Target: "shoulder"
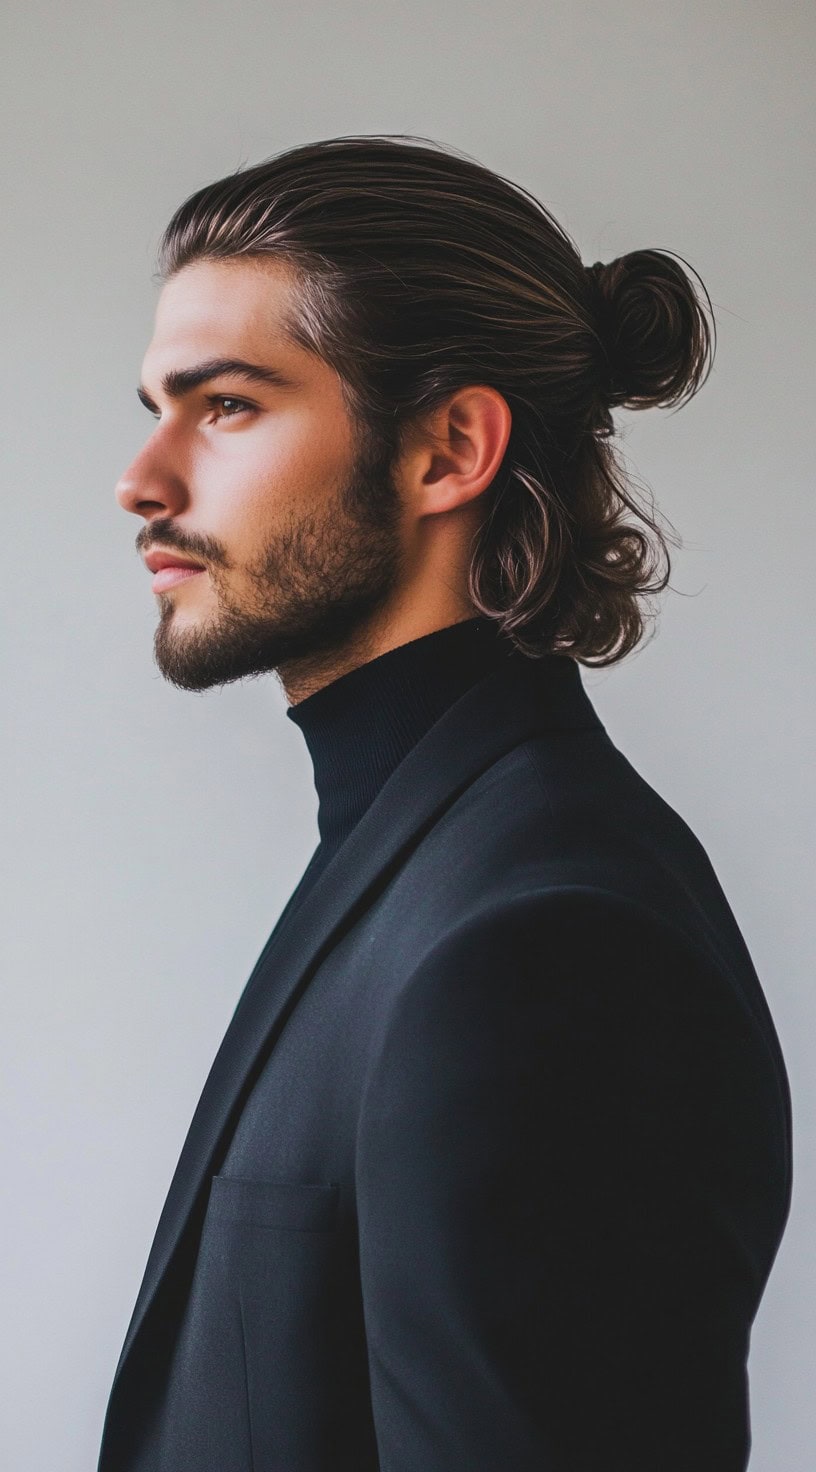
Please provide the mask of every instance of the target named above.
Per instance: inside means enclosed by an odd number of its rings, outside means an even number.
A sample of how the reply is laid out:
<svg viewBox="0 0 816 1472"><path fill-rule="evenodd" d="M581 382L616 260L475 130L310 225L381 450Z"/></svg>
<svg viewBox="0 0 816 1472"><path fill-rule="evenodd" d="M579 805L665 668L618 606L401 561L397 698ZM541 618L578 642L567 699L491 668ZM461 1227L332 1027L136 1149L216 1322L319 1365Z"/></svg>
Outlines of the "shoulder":
<svg viewBox="0 0 816 1472"><path fill-rule="evenodd" d="M734 923L704 849L685 823L612 744L602 727L535 734L508 751L458 794L407 857L384 900L383 918L409 938L408 954L415 955L415 941L457 932L461 920L480 911L501 927L501 916L519 908L531 926L564 923L576 909L588 909L596 925L611 910L635 929L649 921L644 909L705 947L710 928L730 933Z"/></svg>
<svg viewBox="0 0 816 1472"><path fill-rule="evenodd" d="M530 1140L530 1130L586 1157L629 1149L637 1140L666 1159L709 1155L721 1163L745 1139L763 1155L774 1190L784 1152L785 1123L778 1078L761 1029L726 973L688 938L646 907L593 887L576 887L518 894L468 916L434 943L388 998L371 1041L358 1132L361 1161L382 1160L380 1149L425 1158L451 1149L461 1162L482 1160L485 1149L501 1156L513 1141Z"/></svg>
<svg viewBox="0 0 816 1472"><path fill-rule="evenodd" d="M654 962L704 969L709 963L703 948L696 945L672 920L633 896L589 882L538 882L535 875L514 874L512 883L478 893L444 933L435 936L413 970L412 985L421 988L423 977L449 977L453 986L489 985L498 974L506 973L508 986L555 987L561 979L579 974L597 976L602 991L653 975Z"/></svg>
<svg viewBox="0 0 816 1472"><path fill-rule="evenodd" d="M645 910L731 971L750 992L756 988L743 936L706 850L687 822L615 746L603 728L536 732L511 749L459 793L410 854L395 881L390 919L401 928L409 911L424 936L450 933L461 916L481 907L498 910L517 893L580 890L594 912L614 895L631 918ZM553 899L559 914L564 902ZM541 915L550 913L545 899Z"/></svg>
<svg viewBox="0 0 816 1472"><path fill-rule="evenodd" d="M646 905L590 885L573 884L483 896L444 933L435 935L402 973L380 1015L380 1041L374 1055L400 1055L411 1067L437 1053L471 1068L479 1057L505 1060L512 1067L527 1054L540 1060L548 1048L565 1049L573 1042L590 1049L614 1047L622 1057L648 1040L653 1053L664 1047L675 1052L721 1022L733 1030L743 1025L729 981L681 931Z"/></svg>

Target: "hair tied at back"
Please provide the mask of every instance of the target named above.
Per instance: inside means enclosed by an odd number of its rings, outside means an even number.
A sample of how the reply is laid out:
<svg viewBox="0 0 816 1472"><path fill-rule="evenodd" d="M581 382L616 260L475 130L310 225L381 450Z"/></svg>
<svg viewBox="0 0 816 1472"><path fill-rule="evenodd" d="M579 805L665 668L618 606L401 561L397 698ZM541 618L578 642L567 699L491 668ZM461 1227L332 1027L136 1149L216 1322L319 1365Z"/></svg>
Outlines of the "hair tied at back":
<svg viewBox="0 0 816 1472"><path fill-rule="evenodd" d="M716 333L710 299L703 286L699 296L679 256L659 248L626 253L607 263L597 262L586 268L594 326L600 346L600 393L610 407L621 406L633 409L681 404L697 392L711 368Z"/></svg>
<svg viewBox="0 0 816 1472"><path fill-rule="evenodd" d="M616 335L613 306L608 293L609 268L606 262L597 261L585 268L589 288L591 317L601 351L598 358L598 385L602 410L595 427L602 433L609 434L614 433L614 426L609 413L609 405L614 392L614 354Z"/></svg>
<svg viewBox="0 0 816 1472"><path fill-rule="evenodd" d="M607 263L601 261L597 261L591 265L585 267L585 270L591 281L594 290L601 296L603 294L602 281L603 274L607 271Z"/></svg>

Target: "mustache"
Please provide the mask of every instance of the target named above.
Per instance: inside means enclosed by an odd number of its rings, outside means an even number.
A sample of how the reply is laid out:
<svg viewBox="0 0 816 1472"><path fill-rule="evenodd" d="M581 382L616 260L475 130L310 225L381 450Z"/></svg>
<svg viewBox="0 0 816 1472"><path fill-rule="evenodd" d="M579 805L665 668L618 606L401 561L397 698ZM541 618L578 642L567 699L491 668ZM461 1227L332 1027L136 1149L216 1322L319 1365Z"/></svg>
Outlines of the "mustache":
<svg viewBox="0 0 816 1472"><path fill-rule="evenodd" d="M136 551L141 559L154 547L159 547L164 551L175 552L194 560L225 565L226 560L222 551L210 543L206 544L199 540L188 540L169 525L163 525L155 521L147 528L142 529L136 539Z"/></svg>

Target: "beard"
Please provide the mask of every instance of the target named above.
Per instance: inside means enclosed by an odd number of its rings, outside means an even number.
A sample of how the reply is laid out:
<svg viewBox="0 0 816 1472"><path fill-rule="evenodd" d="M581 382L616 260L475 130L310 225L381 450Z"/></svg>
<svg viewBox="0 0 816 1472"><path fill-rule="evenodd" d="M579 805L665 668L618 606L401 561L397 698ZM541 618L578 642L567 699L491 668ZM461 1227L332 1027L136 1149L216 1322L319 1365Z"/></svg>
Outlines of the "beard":
<svg viewBox="0 0 816 1472"><path fill-rule="evenodd" d="M199 691L295 665L304 670L344 649L386 603L398 583L402 565L399 525L401 507L391 472L392 452L369 444L359 450L349 480L326 506L276 533L261 550L258 560L246 569L252 590L247 604L237 602L224 587L217 563L211 571L218 604L217 612L199 628L175 628L172 597L159 594L161 614L154 641L154 659L162 675L180 690ZM153 539L173 546L172 533L163 539L155 522Z"/></svg>

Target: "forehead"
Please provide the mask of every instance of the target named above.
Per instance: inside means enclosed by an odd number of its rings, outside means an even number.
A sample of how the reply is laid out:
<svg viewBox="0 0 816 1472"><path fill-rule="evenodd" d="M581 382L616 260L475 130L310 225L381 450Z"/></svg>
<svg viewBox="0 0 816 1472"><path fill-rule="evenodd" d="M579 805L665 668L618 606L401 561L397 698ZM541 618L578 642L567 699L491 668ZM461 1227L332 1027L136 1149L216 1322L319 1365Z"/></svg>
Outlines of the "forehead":
<svg viewBox="0 0 816 1472"><path fill-rule="evenodd" d="M189 264L163 285L156 311L153 336L145 358L145 370L159 371L183 354L185 361L212 355L253 358L263 362L270 349L306 360L310 355L286 339L285 324L296 308L298 292L294 272L285 263L273 260L237 259L224 261L200 261Z"/></svg>

